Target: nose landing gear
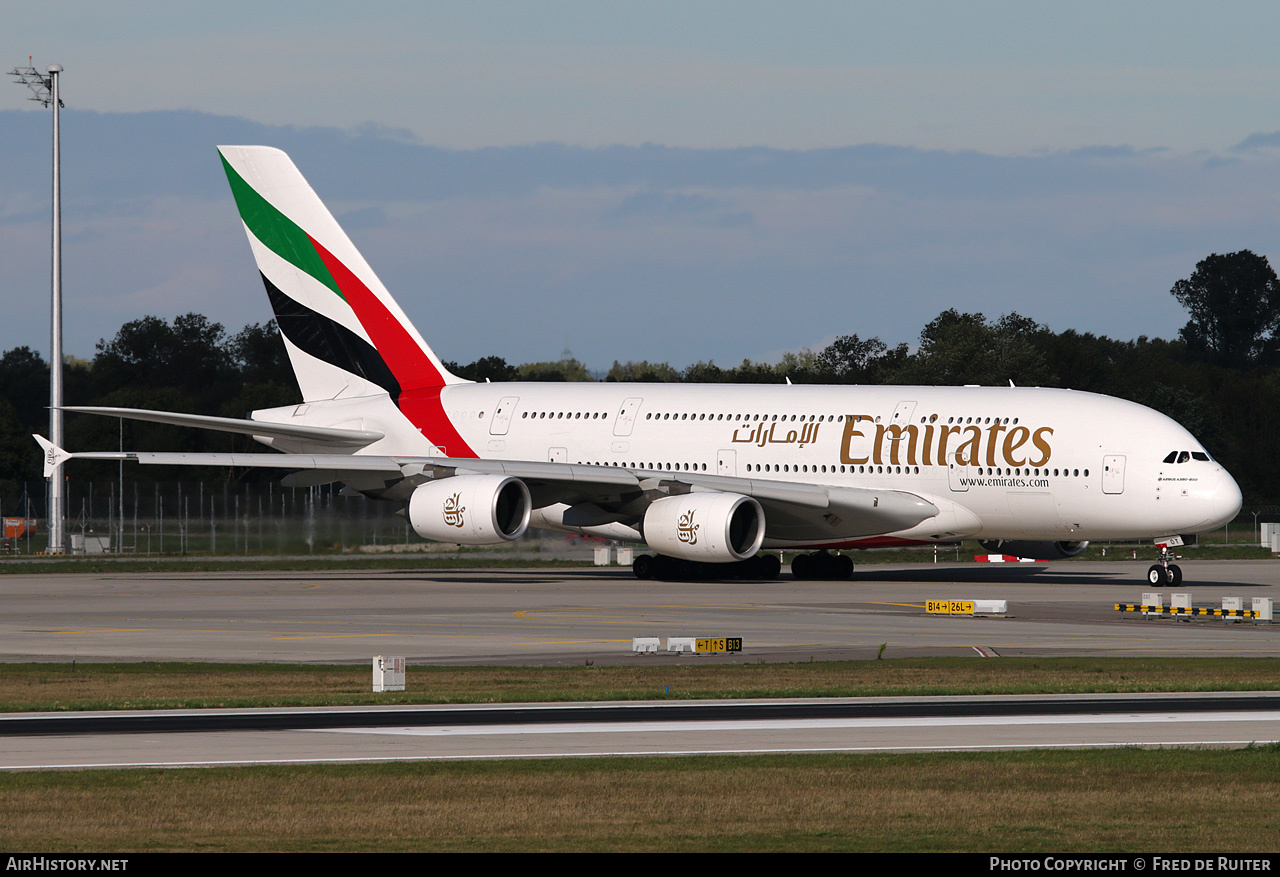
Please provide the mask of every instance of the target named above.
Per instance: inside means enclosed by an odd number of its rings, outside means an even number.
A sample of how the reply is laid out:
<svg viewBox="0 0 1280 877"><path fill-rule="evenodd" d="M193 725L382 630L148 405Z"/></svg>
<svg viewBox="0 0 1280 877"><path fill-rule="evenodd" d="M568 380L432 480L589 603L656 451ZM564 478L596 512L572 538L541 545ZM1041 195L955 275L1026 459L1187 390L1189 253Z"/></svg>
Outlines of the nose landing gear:
<svg viewBox="0 0 1280 877"><path fill-rule="evenodd" d="M1160 556L1158 562L1149 567L1147 574L1147 582L1154 587L1165 585L1176 587L1182 585L1183 575L1180 567L1170 561L1180 559L1169 548L1183 544L1181 537L1174 536L1155 541L1160 551Z"/></svg>

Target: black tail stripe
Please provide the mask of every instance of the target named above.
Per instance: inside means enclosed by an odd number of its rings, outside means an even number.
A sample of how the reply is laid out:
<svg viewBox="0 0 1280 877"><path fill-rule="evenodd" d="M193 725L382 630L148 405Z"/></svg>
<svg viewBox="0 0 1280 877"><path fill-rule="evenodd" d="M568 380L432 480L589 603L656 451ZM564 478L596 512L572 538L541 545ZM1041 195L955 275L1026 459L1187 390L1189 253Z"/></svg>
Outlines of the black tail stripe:
<svg viewBox="0 0 1280 877"><path fill-rule="evenodd" d="M343 370L361 377L386 390L393 400L398 400L401 388L393 373L373 346L350 330L299 303L279 290L264 274L263 281L281 333L294 345L310 355Z"/></svg>

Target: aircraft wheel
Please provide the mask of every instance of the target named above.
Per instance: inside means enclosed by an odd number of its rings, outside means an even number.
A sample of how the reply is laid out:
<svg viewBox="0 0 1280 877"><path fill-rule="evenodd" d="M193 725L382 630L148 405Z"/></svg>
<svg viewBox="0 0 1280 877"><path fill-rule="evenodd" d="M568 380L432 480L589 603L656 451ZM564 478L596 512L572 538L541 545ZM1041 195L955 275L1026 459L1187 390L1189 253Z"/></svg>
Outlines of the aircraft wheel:
<svg viewBox="0 0 1280 877"><path fill-rule="evenodd" d="M672 558L661 555L653 557L652 577L664 581L669 581L673 579L676 573L676 563Z"/></svg>
<svg viewBox="0 0 1280 877"><path fill-rule="evenodd" d="M848 580L852 575L854 568L854 564L851 558L846 555L841 555L836 558L835 569L836 574L835 578L839 580Z"/></svg>
<svg viewBox="0 0 1280 877"><path fill-rule="evenodd" d="M633 561L632 567L634 576L639 579L645 580L653 578L655 573L655 564L653 556L641 554L637 556Z"/></svg>
<svg viewBox="0 0 1280 877"><path fill-rule="evenodd" d="M792 560L790 565L792 577L798 580L807 580L813 577L813 565L810 556L806 554L797 554Z"/></svg>
<svg viewBox="0 0 1280 877"><path fill-rule="evenodd" d="M1149 569L1147 575L1148 582L1152 587L1157 587L1168 582L1165 572L1164 567L1158 564L1153 564Z"/></svg>
<svg viewBox="0 0 1280 877"><path fill-rule="evenodd" d="M1183 579L1182 571L1179 566L1175 565L1170 565L1167 570L1169 583L1173 587L1181 586Z"/></svg>
<svg viewBox="0 0 1280 877"><path fill-rule="evenodd" d="M761 571L760 578L767 580L776 580L780 573L781 567L781 562L778 555L759 555Z"/></svg>

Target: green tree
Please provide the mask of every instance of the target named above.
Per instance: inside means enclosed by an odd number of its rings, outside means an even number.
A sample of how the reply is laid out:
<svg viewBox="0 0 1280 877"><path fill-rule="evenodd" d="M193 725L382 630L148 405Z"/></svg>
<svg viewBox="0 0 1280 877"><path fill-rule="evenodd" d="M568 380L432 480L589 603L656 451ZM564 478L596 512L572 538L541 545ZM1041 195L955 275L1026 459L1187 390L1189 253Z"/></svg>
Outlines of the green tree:
<svg viewBox="0 0 1280 877"><path fill-rule="evenodd" d="M973 384L1000 385L1013 381L1023 386L1049 386L1057 382L1040 346L1052 335L1046 328L1016 313L1007 314L992 324L980 313L962 313L948 308L921 330L919 350L891 376L894 382L945 385Z"/></svg>
<svg viewBox="0 0 1280 877"><path fill-rule="evenodd" d="M824 382L852 384L874 384L883 383L886 376L902 368L908 357L908 348L905 343L892 348L876 337L864 340L855 334L839 337L817 355L816 364L820 379Z"/></svg>
<svg viewBox="0 0 1280 877"><path fill-rule="evenodd" d="M679 373L667 363L651 363L647 361L621 363L615 360L604 380L612 382L641 382L650 383L678 381L680 377Z"/></svg>
<svg viewBox="0 0 1280 877"><path fill-rule="evenodd" d="M480 382L487 380L495 382L507 382L519 379L519 373L517 368L508 364L504 358L496 356L486 356L465 365L450 361L443 363L448 370L458 376L470 380Z"/></svg>
<svg viewBox="0 0 1280 877"><path fill-rule="evenodd" d="M1223 365L1234 367L1247 367L1269 361L1277 351L1277 332L1280 328L1280 281L1266 258L1247 250L1223 255L1213 254L1198 263L1191 277L1176 282L1170 293L1189 311L1190 319L1180 332L1190 351L1202 354Z"/></svg>

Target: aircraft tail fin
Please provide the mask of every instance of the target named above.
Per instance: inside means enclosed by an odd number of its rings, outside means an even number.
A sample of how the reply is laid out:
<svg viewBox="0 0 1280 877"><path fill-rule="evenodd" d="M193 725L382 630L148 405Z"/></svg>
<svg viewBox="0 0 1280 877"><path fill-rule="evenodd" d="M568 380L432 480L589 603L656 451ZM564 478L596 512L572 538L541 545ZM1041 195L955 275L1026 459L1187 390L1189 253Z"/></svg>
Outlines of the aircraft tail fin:
<svg viewBox="0 0 1280 877"><path fill-rule="evenodd" d="M402 392L437 388L466 381L450 373L417 331L285 152L264 146L219 146L220 156L305 402L386 392L396 401Z"/></svg>

